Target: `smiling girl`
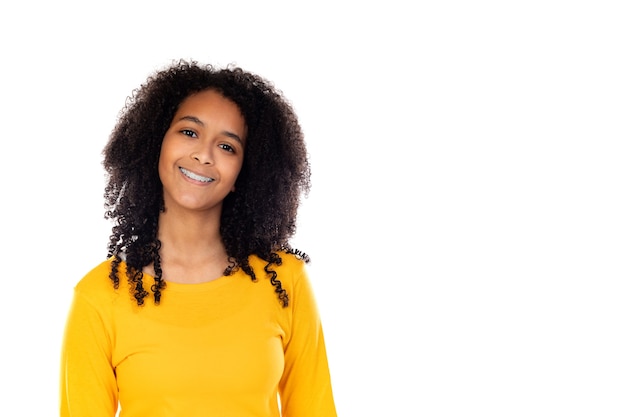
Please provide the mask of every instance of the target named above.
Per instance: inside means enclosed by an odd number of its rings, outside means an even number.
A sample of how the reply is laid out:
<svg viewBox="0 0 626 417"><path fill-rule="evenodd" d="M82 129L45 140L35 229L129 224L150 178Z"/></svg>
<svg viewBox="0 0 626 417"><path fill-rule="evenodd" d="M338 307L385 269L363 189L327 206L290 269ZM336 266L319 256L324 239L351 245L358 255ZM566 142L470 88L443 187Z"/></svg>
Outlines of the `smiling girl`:
<svg viewBox="0 0 626 417"><path fill-rule="evenodd" d="M291 106L269 82L239 68L217 68L181 61L151 76L128 101L103 153L108 182L105 189L106 217L114 221L106 258L77 283L66 326L61 367L61 416L127 417L160 416L268 416L336 416L322 328L305 264L309 258L288 244L295 231L297 209L302 194L308 192L310 174L303 134Z"/></svg>

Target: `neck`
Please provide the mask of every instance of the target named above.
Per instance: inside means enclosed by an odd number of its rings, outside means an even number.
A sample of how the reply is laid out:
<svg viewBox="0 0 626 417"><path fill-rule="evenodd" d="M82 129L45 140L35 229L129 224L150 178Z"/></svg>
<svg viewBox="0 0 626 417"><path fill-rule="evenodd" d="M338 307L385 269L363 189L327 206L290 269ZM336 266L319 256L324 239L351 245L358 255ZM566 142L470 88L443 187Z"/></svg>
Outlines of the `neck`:
<svg viewBox="0 0 626 417"><path fill-rule="evenodd" d="M184 282L207 280L207 271L213 271L208 274L219 276L228 264L228 257L220 235L220 219L219 214L195 213L175 213L172 209L160 214L158 236L162 245L160 250L163 272L166 279ZM195 277L193 280L181 277Z"/></svg>

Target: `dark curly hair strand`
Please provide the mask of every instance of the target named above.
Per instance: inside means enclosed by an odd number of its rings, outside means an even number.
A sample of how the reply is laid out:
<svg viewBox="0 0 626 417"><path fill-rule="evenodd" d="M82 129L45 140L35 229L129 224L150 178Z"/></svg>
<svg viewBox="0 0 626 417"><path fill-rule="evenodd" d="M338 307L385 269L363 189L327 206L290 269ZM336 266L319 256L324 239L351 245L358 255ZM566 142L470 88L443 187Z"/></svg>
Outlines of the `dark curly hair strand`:
<svg viewBox="0 0 626 417"><path fill-rule="evenodd" d="M158 172L158 164L162 141L181 102L192 94L211 89L219 92L238 106L246 122L247 136L243 165L236 182L236 192L229 194L222 204L221 234L230 262L223 274L229 275L239 268L256 281L256 275L248 260L250 255L255 255L267 262L264 271L269 277L283 306L288 306L289 298L272 266L281 264L280 251L291 253L308 262L308 255L290 247L289 240L296 230L296 216L301 196L310 190L310 169L303 135L297 118L291 106L277 89L265 79L236 67L218 68L182 60L154 74L128 98L103 152L107 181L105 189L105 217L114 222L108 246L108 256L113 257L110 277L115 287L119 287L119 267L123 257L127 267L127 277L138 305L142 305L149 294L143 283L143 268L152 263L154 267L155 281L150 287L157 305L160 301L165 282L162 276L160 252L161 244L157 237L159 213L164 210L163 191Z"/></svg>

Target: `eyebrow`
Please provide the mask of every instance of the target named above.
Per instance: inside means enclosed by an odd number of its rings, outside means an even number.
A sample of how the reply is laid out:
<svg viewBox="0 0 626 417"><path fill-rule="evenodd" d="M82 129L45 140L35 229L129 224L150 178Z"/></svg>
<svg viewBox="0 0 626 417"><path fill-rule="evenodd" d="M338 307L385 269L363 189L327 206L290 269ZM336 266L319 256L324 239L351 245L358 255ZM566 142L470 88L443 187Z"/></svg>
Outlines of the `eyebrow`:
<svg viewBox="0 0 626 417"><path fill-rule="evenodd" d="M183 116L178 120L180 121L185 120L190 121L203 127L206 125L200 119L194 116L189 115L187 116ZM237 141L243 145L244 143L242 139L236 134L232 132L228 131L223 131L222 134L231 138Z"/></svg>

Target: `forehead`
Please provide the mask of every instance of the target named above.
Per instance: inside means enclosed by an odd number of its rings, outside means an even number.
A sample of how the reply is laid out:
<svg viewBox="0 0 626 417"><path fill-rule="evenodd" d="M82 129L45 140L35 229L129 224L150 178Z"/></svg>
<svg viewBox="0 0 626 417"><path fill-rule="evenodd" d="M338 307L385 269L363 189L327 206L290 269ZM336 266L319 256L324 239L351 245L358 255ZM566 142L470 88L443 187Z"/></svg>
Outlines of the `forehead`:
<svg viewBox="0 0 626 417"><path fill-rule="evenodd" d="M203 91L194 92L183 98L180 103L179 108L190 103L198 104L204 101L211 102L225 102L238 107L233 101L225 97L222 93L217 90L213 89L201 90Z"/></svg>
<svg viewBox="0 0 626 417"><path fill-rule="evenodd" d="M194 93L186 97L180 104L171 123L174 123L182 119L188 119L192 118L196 120L201 124L209 125L218 124L222 125L229 130L237 131L236 133L241 136L245 135L247 129L245 119L240 109L235 102L227 98L218 91L211 89Z"/></svg>
<svg viewBox="0 0 626 417"><path fill-rule="evenodd" d="M195 108L199 110L203 108L218 109L225 111L234 111L237 113L243 118L243 113L237 104L232 100L226 97L221 93L213 89L209 89L194 93L191 94L182 100L178 107L177 112L185 108Z"/></svg>

